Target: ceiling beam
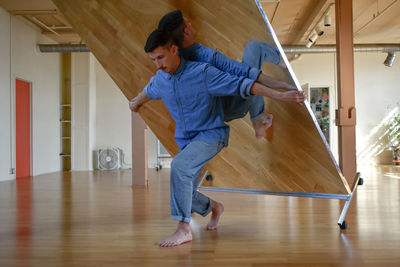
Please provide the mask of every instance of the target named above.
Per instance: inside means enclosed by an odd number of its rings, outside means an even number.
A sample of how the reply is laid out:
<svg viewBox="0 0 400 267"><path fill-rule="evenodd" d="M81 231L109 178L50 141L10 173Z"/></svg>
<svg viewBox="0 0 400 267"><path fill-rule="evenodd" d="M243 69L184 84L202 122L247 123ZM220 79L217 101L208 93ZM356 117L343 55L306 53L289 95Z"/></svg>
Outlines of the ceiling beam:
<svg viewBox="0 0 400 267"><path fill-rule="evenodd" d="M53 15L57 14L57 10L56 9L53 9L49 10L13 10L7 11L12 15L19 16L19 15L23 16L30 15Z"/></svg>
<svg viewBox="0 0 400 267"><path fill-rule="evenodd" d="M35 17L33 16L29 17L29 19L33 21L36 25L40 26L43 30L44 27L44 29L49 31L58 36L60 36L60 34L58 33L49 26L44 23Z"/></svg>

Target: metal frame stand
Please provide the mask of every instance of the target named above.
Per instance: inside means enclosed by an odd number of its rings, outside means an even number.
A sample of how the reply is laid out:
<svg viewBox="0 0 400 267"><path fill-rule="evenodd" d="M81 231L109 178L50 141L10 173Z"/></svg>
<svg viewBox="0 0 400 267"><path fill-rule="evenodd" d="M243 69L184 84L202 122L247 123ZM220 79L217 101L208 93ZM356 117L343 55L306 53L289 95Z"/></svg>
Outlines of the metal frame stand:
<svg viewBox="0 0 400 267"><path fill-rule="evenodd" d="M274 191L251 189L227 188L220 188L205 186L201 186L206 178L211 176L208 175L208 171L205 171L199 183L198 190L211 191L230 192L239 193L258 194L271 195L284 196L307 197L314 198L337 199L341 199L346 200L340 216L338 222L340 229L347 229L347 222L344 220L353 197L356 191L358 186L363 184L363 178L360 177L360 173L357 173L354 185L351 194L339 194L317 193L300 192L282 191Z"/></svg>
<svg viewBox="0 0 400 267"><path fill-rule="evenodd" d="M157 160L155 168L156 170L157 171L162 169L162 166L160 160L162 158L171 158L171 155L167 153L162 153L161 148L161 143L157 138Z"/></svg>

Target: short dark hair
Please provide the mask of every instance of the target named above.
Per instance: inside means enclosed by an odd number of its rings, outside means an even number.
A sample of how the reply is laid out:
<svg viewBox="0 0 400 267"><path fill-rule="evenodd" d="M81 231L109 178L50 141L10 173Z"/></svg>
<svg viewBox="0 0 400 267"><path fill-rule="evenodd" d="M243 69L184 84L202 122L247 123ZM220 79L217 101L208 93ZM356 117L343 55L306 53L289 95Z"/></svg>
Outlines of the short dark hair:
<svg viewBox="0 0 400 267"><path fill-rule="evenodd" d="M169 13L168 13L161 18L158 25L158 29L171 35L173 42L179 47L181 47L184 39L184 31L185 25L183 17L181 10L176 10Z"/></svg>
<svg viewBox="0 0 400 267"><path fill-rule="evenodd" d="M183 17L181 10L176 10L169 13L168 13L161 18L158 25L158 29L165 32L171 32L173 31L184 22Z"/></svg>
<svg viewBox="0 0 400 267"><path fill-rule="evenodd" d="M158 29L156 29L150 34L146 42L146 44L144 48L145 52L148 53L154 51L157 47L162 46L164 46L169 43L173 43L171 41L171 37L168 33L161 31Z"/></svg>

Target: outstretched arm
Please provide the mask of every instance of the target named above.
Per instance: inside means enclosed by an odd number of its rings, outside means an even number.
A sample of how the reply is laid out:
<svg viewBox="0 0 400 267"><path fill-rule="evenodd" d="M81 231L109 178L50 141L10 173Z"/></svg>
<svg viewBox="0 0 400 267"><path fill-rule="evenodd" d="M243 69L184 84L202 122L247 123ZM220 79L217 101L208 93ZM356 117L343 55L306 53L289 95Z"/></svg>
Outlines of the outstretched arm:
<svg viewBox="0 0 400 267"><path fill-rule="evenodd" d="M303 91L293 90L281 92L280 90L273 89L253 80L248 79L243 77L237 77L221 71L211 65L207 65L204 70L205 76L204 80L207 88L210 94L219 96L230 95L239 95L243 97L241 98L246 98L251 95L259 95L271 98L272 99L283 102L297 103L301 103L305 101L306 97Z"/></svg>
<svg viewBox="0 0 400 267"><path fill-rule="evenodd" d="M211 61L209 62L202 58L208 58L204 55L208 54L205 52L212 53L212 48L204 47L201 51L202 53L199 52L199 61L203 61L209 63L213 65L218 69L236 76L249 78L255 80L260 83L268 87L273 88L278 88L286 90L297 90L297 88L290 84L270 77L264 74L257 68L245 61L241 62L236 61L227 57L221 53L217 51L215 51ZM261 62L268 61L265 57Z"/></svg>
<svg viewBox="0 0 400 267"><path fill-rule="evenodd" d="M130 109L134 112L138 112L141 106L145 103L151 100L152 99L148 98L144 91L141 91L136 97L130 100L129 105Z"/></svg>
<svg viewBox="0 0 400 267"><path fill-rule="evenodd" d="M258 82L255 82L251 88L250 93L254 95L259 95L283 102L297 103L301 103L305 101L306 97L305 93L302 91L293 90L282 92L270 88Z"/></svg>

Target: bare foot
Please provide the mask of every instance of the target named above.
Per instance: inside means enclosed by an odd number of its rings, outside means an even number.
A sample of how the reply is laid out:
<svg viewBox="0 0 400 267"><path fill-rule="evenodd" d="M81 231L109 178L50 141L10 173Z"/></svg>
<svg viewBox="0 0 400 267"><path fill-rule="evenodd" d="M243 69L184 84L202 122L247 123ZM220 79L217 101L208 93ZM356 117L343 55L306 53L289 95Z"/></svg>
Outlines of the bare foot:
<svg viewBox="0 0 400 267"><path fill-rule="evenodd" d="M266 131L272 124L273 117L272 114L268 114L265 118L262 118L255 123L253 123L254 131L255 129L256 138L259 139L265 136L265 133Z"/></svg>
<svg viewBox="0 0 400 267"><path fill-rule="evenodd" d="M159 243L159 246L164 247L170 247L177 246L184 243L189 242L192 240L192 236L190 227L189 223L183 222L178 222L178 227L175 233L163 241Z"/></svg>
<svg viewBox="0 0 400 267"><path fill-rule="evenodd" d="M210 221L207 225L206 228L208 230L213 230L217 229L217 227L220 217L222 214L224 210L224 208L222 204L218 202L214 201L212 201L212 213Z"/></svg>
<svg viewBox="0 0 400 267"><path fill-rule="evenodd" d="M281 58L280 63L277 65L283 69L286 69L287 67L282 57Z"/></svg>

